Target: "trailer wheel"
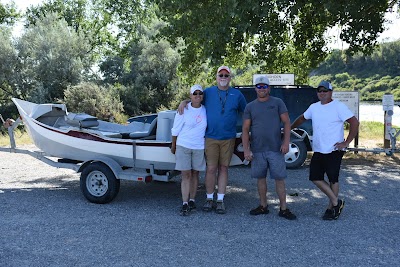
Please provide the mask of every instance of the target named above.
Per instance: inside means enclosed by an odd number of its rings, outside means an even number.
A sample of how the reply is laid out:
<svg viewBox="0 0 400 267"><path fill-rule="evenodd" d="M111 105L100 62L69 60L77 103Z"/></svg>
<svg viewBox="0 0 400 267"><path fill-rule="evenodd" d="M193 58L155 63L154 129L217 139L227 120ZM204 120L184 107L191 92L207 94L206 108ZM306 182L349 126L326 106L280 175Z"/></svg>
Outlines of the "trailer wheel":
<svg viewBox="0 0 400 267"><path fill-rule="evenodd" d="M285 154L285 158L286 166L288 169L292 169L301 167L303 164L307 156L307 148L304 142L302 141L291 141L289 145L289 149L288 153Z"/></svg>
<svg viewBox="0 0 400 267"><path fill-rule="evenodd" d="M115 176L111 169L103 163L98 162L94 162L89 165L82 171L80 179L80 186L83 194L87 200L93 203L102 204L109 203L115 198L119 191L120 186L120 182Z"/></svg>

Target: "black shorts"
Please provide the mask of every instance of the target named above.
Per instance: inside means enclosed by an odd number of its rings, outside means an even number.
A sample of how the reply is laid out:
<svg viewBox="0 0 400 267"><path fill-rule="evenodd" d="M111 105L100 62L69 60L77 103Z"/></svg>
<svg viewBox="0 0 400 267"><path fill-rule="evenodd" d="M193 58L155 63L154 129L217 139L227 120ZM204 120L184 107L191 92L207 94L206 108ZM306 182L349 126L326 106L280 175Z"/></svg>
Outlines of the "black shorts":
<svg viewBox="0 0 400 267"><path fill-rule="evenodd" d="M334 151L328 154L323 154L318 152L314 152L311 161L310 165L310 169L309 180L314 181L324 180L324 176L326 172L326 174L330 183L337 183L338 181L340 169L342 158L344 154L344 151Z"/></svg>

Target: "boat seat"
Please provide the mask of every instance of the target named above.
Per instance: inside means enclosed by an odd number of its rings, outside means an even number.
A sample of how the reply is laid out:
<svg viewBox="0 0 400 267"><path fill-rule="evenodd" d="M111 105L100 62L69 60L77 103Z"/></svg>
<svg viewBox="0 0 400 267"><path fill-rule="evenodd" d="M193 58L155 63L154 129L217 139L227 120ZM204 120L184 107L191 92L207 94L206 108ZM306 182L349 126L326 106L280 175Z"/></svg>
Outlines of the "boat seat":
<svg viewBox="0 0 400 267"><path fill-rule="evenodd" d="M87 128L96 127L100 124L99 123L96 117L83 113L75 114L77 113L68 113L67 118L66 116L66 121L69 125L81 128Z"/></svg>
<svg viewBox="0 0 400 267"><path fill-rule="evenodd" d="M133 123L137 124L141 124L142 128L129 133L129 138L134 139L146 137L150 136L155 128L157 123L157 118L154 118L152 122L150 123L137 122L135 121L131 122L131 124Z"/></svg>

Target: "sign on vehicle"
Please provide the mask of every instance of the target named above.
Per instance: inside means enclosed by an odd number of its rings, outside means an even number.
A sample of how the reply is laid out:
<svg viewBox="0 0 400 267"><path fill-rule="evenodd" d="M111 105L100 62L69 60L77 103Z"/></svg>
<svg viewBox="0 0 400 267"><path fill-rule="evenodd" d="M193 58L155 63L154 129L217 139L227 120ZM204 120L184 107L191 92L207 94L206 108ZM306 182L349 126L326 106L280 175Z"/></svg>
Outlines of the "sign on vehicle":
<svg viewBox="0 0 400 267"><path fill-rule="evenodd" d="M258 76L263 75L267 75L268 78L270 82L270 85L294 85L295 78L294 74L254 74L253 77L253 85L255 84L255 80Z"/></svg>

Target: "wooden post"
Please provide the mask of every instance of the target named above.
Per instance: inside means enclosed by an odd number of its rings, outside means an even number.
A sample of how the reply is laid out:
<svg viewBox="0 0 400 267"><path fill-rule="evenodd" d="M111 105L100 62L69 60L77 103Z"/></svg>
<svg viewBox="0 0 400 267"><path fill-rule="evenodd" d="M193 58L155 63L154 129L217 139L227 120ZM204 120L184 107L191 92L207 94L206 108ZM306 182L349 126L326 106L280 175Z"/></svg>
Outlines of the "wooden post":
<svg viewBox="0 0 400 267"><path fill-rule="evenodd" d="M359 134L358 131L354 139L354 147L357 148L358 148L359 140ZM356 150L355 149L354 154L358 154L358 151Z"/></svg>
<svg viewBox="0 0 400 267"><path fill-rule="evenodd" d="M390 121L389 123L389 118L387 117L389 117L386 110L385 112L384 110L384 123L383 140L384 138L383 144L384 148L390 148L390 139L385 138L387 137L387 127L391 127L392 126L387 124L390 123L391 125L391 119L390 117Z"/></svg>

